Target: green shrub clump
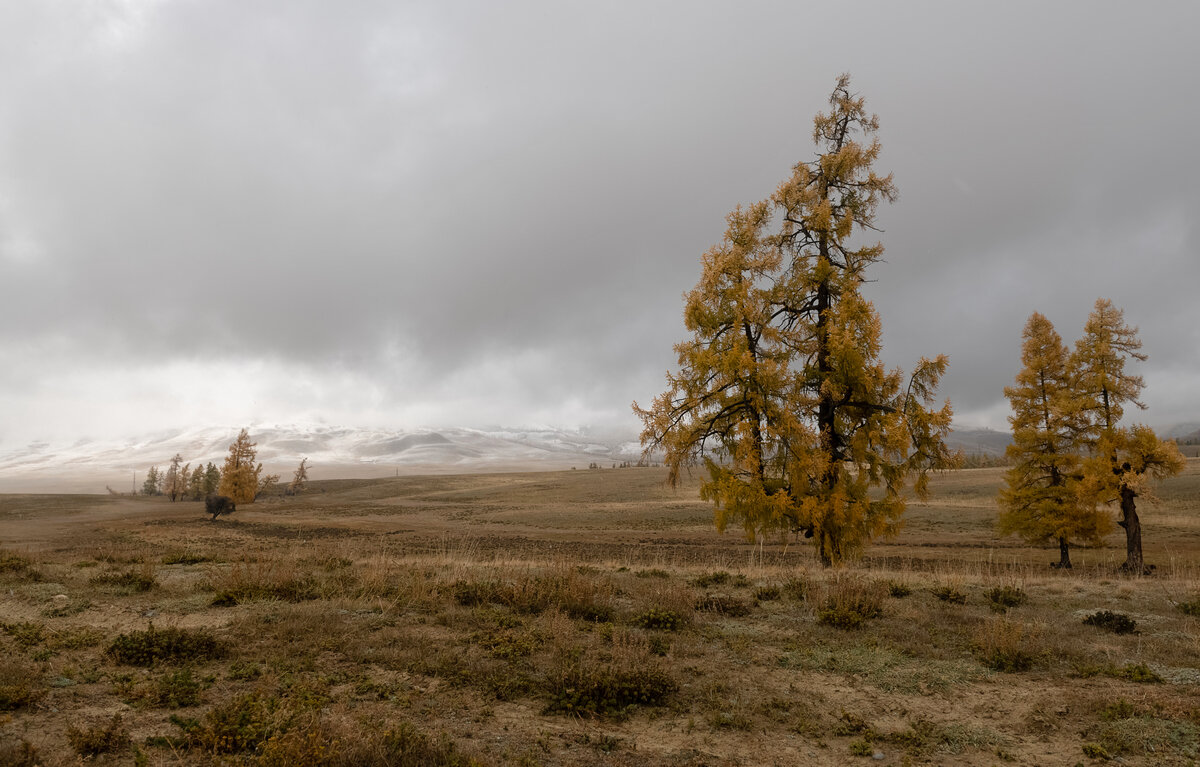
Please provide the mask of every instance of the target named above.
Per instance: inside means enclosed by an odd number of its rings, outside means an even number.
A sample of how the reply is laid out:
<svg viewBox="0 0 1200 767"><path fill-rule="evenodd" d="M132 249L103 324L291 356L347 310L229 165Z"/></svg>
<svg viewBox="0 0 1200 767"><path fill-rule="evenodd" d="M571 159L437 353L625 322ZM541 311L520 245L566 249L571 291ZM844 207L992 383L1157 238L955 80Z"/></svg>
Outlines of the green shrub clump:
<svg viewBox="0 0 1200 767"><path fill-rule="evenodd" d="M1083 619L1083 624L1099 627L1117 634L1129 634L1136 633L1137 622L1125 614L1104 610L1090 615Z"/></svg>
<svg viewBox="0 0 1200 767"><path fill-rule="evenodd" d="M750 579L742 574L734 575L730 575L724 570L719 570L714 573L707 573L697 577L691 582L693 586L704 588L711 586L721 586L730 585L744 588L750 585Z"/></svg>
<svg viewBox="0 0 1200 767"><path fill-rule="evenodd" d="M0 623L0 630L15 640L18 645L25 648L33 647L45 641L44 627L41 623L25 622Z"/></svg>
<svg viewBox="0 0 1200 767"><path fill-rule="evenodd" d="M633 622L640 627L647 629L667 631L678 631L684 624L684 618L677 612L660 608L650 608L636 616Z"/></svg>
<svg viewBox="0 0 1200 767"><path fill-rule="evenodd" d="M233 754L258 750L278 731L273 717L279 701L274 698L266 698L257 691L235 697L227 703L213 708L199 720L187 719L172 715L169 720L183 731L183 746L199 748L212 754Z"/></svg>
<svg viewBox="0 0 1200 767"><path fill-rule="evenodd" d="M1007 609L1017 607L1026 603L1028 598L1026 593L1020 588L1009 586L991 588L985 595L992 609L999 612L1005 612Z"/></svg>
<svg viewBox="0 0 1200 767"><path fill-rule="evenodd" d="M577 662L551 680L548 685L549 701L545 712L595 716L625 716L633 707L662 705L678 688L677 682L665 671L654 666L622 669L592 666Z"/></svg>
<svg viewBox="0 0 1200 767"><path fill-rule="evenodd" d="M1186 615L1194 617L1200 617L1200 596L1197 596L1189 601L1177 603L1177 608Z"/></svg>
<svg viewBox="0 0 1200 767"><path fill-rule="evenodd" d="M758 601L774 601L780 599L782 595L782 589L777 586L760 586L755 592L755 599Z"/></svg>
<svg viewBox="0 0 1200 767"><path fill-rule="evenodd" d="M206 630L189 630L177 628L155 629L152 624L146 631L137 631L118 636L105 651L105 655L114 662L122 665L151 666L161 661L175 663L207 660L222 657L226 651L224 645Z"/></svg>
<svg viewBox="0 0 1200 767"><path fill-rule="evenodd" d="M819 624L845 630L858 629L866 620L880 617L883 613L882 604L882 587L877 583L866 583L850 580L832 586L822 606L817 613L817 620Z"/></svg>
<svg viewBox="0 0 1200 767"><path fill-rule="evenodd" d="M887 581L888 594L893 598L904 598L912 594L912 588L906 583L899 581Z"/></svg>

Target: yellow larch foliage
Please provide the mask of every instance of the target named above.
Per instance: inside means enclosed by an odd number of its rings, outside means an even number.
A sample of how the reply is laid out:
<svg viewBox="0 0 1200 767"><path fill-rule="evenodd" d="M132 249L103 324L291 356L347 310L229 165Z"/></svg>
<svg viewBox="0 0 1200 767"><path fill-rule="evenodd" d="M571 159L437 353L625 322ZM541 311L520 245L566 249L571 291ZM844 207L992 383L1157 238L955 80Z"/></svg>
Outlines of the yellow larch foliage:
<svg viewBox="0 0 1200 767"><path fill-rule="evenodd" d="M1142 345L1135 328L1125 324L1123 312L1106 299L1099 298L1071 357L1075 385L1085 423L1083 435L1084 449L1088 456L1083 465L1082 497L1096 510L1101 504L1118 503L1122 515L1117 524L1125 529L1127 549L1126 571L1139 574L1145 571L1142 550L1141 526L1136 506L1136 497L1151 496L1153 482L1180 473L1186 465L1174 442L1159 440L1151 428L1140 424L1128 428L1120 425L1126 403L1144 409L1138 398L1144 385L1143 378L1129 373L1125 370L1127 361L1144 361L1147 357L1139 351Z"/></svg>
<svg viewBox="0 0 1200 767"><path fill-rule="evenodd" d="M1000 494L1001 511L998 522L1000 534L1017 534L1032 543L1058 542L1060 550L1059 567L1070 568L1069 546L1072 541L1096 542L1111 529L1109 518L1082 501L1079 491L1081 457L1078 444L1086 427L1081 400L1074 391L1069 356L1060 336L1046 317L1035 311L1024 328L1020 371L1014 385L1004 389L1014 414L1009 419L1014 436L1006 452L1014 464L1005 474L1006 484Z"/></svg>
<svg viewBox="0 0 1200 767"><path fill-rule="evenodd" d="M259 488L259 476L262 470L262 463L256 463L256 443L251 442L248 430L243 427L234 443L230 445L229 452L222 470L218 493L228 497L238 504L253 503Z"/></svg>
<svg viewBox="0 0 1200 767"><path fill-rule="evenodd" d="M815 542L819 559L828 566L856 555L871 538L896 532L904 507L903 492L910 479L923 494L927 471L952 466L957 458L944 446L951 419L951 406L933 407L934 391L948 363L944 356L921 360L907 383L899 370L887 370L880 361L880 318L859 292L867 268L883 256L880 242L854 242L852 234L872 231L877 203L896 199L891 176L878 176L869 168L879 154L876 117L866 115L861 98L850 94L848 76L841 76L830 98L831 111L814 119L814 139L822 152L816 161L799 163L769 199L730 214L724 240L703 256L701 279L686 299L685 324L692 338L677 345L679 371L667 375L669 388L647 408L633 407L643 422L642 443L647 451L662 450L674 481L684 467L703 464L709 472L700 494L715 503L718 529L740 523L749 539L802 531Z"/></svg>

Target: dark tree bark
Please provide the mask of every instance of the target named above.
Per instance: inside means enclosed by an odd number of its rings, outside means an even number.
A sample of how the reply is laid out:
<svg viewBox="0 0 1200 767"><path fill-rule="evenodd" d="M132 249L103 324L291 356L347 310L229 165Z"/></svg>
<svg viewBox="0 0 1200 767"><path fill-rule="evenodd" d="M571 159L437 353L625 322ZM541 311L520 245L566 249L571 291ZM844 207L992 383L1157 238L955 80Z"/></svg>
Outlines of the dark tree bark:
<svg viewBox="0 0 1200 767"><path fill-rule="evenodd" d="M1147 569L1144 563L1142 548L1140 521L1136 509L1135 499L1137 495L1128 485L1122 485L1120 502L1123 518L1117 523L1125 529L1127 546L1127 559L1121 568L1123 572L1140 575L1147 574Z"/></svg>
<svg viewBox="0 0 1200 767"><path fill-rule="evenodd" d="M1066 538L1059 537L1060 558L1060 562L1051 565L1059 569L1072 569L1069 553L1069 544Z"/></svg>

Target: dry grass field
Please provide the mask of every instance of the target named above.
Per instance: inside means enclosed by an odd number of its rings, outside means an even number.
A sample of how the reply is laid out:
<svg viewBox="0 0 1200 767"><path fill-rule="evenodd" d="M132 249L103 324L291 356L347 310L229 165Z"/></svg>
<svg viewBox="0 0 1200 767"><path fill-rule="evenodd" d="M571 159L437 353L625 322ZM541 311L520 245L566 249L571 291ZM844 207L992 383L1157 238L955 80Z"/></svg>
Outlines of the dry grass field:
<svg viewBox="0 0 1200 767"><path fill-rule="evenodd" d="M992 534L1000 469L962 470L937 478L933 499L910 506L904 532L845 569L821 570L804 542L755 546L735 534L718 535L694 485L672 491L658 468L324 481L297 497L268 498L212 523L199 504L104 496L0 496L0 764L506 765L957 765L1194 764L1200 757L1200 461L1192 459L1186 474L1163 485L1159 502L1143 504L1147 561L1158 566L1154 577L1120 577L1124 541L1113 535L1106 548L1073 550L1074 571L1050 570L1058 555Z"/></svg>

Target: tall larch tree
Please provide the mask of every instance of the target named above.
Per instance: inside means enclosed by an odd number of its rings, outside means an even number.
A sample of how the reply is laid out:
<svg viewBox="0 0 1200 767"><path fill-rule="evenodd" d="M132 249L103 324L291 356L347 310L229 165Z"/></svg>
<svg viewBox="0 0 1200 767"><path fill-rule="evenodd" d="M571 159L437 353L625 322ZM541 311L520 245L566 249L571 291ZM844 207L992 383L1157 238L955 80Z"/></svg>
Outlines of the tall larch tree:
<svg viewBox="0 0 1200 767"><path fill-rule="evenodd" d="M877 205L896 196L891 176L879 176L871 169L880 152L877 118L866 113L863 99L851 93L848 76L841 76L830 98L830 113L815 116L813 138L820 152L814 161L797 163L790 178L767 200L732 212L723 242L704 255L701 280L687 298L684 321L693 338L676 346L680 372L668 375L669 389L648 408L633 407L643 422L642 444L647 451L662 450L674 481L684 467L705 463L709 474L700 494L715 503L717 526L740 523L749 538L800 529L815 540L819 560L827 566L857 555L867 540L896 531L904 507L903 490L914 477L917 494L925 493L927 472L955 464L943 441L952 420L949 403L935 409L934 394L947 358L922 359L907 383L899 370L886 370L880 359L880 321L873 307L859 292L868 268L883 256L880 242L856 243L855 235L873 231Z"/></svg>
<svg viewBox="0 0 1200 767"><path fill-rule="evenodd" d="M256 463L256 443L251 442L248 429L243 428L234 443L230 445L229 452L222 470L218 492L232 499L236 503L240 504L253 502L258 492L262 463Z"/></svg>
<svg viewBox="0 0 1200 767"><path fill-rule="evenodd" d="M1146 408L1138 399L1144 386L1144 379L1126 371L1126 362L1146 360L1136 329L1125 324L1123 312L1105 298L1097 300L1071 358L1075 385L1086 420L1084 438L1091 455L1084 464L1085 494L1093 504L1119 503L1121 517L1116 523L1125 530L1127 555L1122 570L1136 574L1145 573L1140 519L1136 507L1136 498L1149 493L1150 483L1180 473L1186 464L1174 443L1159 440L1151 428L1145 425L1121 426L1125 406L1131 404L1140 409Z"/></svg>
<svg viewBox="0 0 1200 767"><path fill-rule="evenodd" d="M1069 355L1060 336L1046 317L1036 312L1029 318L1023 333L1022 367L1013 386L1004 388L1013 412L1009 419L1014 437L1006 452L1014 465L1007 471L999 499L1001 507L998 525L1001 534L1017 534L1032 543L1058 542L1061 555L1056 567L1071 568L1070 542L1082 539L1096 544L1110 529L1109 517L1082 500L1080 492L1081 466L1080 443L1086 424L1080 399L1074 391Z"/></svg>

